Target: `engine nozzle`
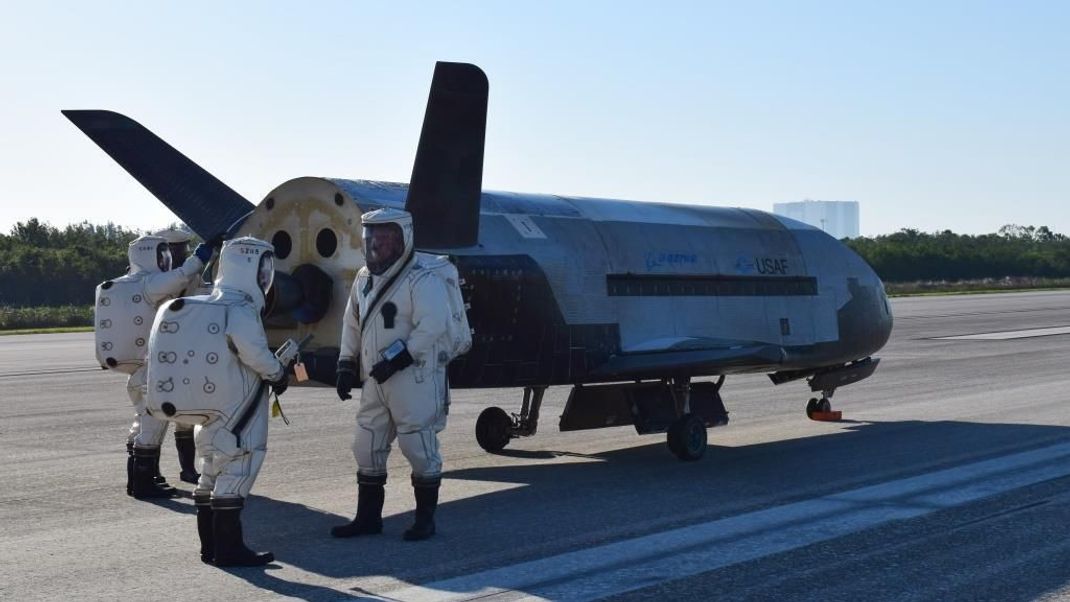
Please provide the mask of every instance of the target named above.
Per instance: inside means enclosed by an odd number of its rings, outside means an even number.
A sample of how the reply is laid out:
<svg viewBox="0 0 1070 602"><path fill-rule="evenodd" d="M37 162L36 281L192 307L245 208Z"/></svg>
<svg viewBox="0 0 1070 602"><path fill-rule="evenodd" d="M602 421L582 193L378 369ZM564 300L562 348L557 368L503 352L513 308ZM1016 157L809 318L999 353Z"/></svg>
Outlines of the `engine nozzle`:
<svg viewBox="0 0 1070 602"><path fill-rule="evenodd" d="M297 323L312 324L322 319L329 311L333 287L333 279L316 265L304 264L297 267L291 275L276 270L274 282L268 293L266 301L265 325L279 327L291 327Z"/></svg>

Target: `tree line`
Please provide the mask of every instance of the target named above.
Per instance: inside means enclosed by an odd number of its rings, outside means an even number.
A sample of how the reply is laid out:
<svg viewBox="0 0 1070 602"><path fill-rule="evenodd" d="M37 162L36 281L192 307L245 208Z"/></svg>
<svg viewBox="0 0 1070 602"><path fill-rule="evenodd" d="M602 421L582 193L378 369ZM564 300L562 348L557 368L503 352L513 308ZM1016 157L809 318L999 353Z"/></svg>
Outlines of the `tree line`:
<svg viewBox="0 0 1070 602"><path fill-rule="evenodd" d="M926 234L915 229L903 229L893 234L850 239L845 242L871 265L885 282L946 281L1017 278L1070 278L1070 239L1065 235L1051 231L1048 227L1021 226L1012 224L1001 227L997 233L977 235L957 234L948 230Z"/></svg>
<svg viewBox="0 0 1070 602"><path fill-rule="evenodd" d="M1045 227L1006 225L996 233L979 235L957 234L949 231L926 233L913 229L904 229L892 234L851 239L845 242L869 263L883 280L890 283L939 280L952 281L1025 277L1048 278L1070 278L1070 238ZM127 245L142 232L112 224L96 225L85 222L60 228L32 219L15 225L9 234L0 234L0 305L28 307L70 305L83 306L92 304L96 284L122 274L127 270Z"/></svg>
<svg viewBox="0 0 1070 602"><path fill-rule="evenodd" d="M16 224L8 235L0 235L0 305L27 306L89 305L93 303L95 286L103 281L125 273L128 265L127 256L128 243L143 233L112 224L96 225L85 222L60 229L34 219Z"/></svg>

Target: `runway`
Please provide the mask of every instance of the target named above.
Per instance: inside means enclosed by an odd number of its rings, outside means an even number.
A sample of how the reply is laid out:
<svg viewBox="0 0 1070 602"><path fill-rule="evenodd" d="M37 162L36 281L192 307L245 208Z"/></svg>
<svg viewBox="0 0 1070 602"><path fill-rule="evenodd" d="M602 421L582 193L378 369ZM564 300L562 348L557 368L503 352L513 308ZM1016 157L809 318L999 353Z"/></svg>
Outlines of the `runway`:
<svg viewBox="0 0 1070 602"><path fill-rule="evenodd" d="M521 390L455 391L443 444L446 471L435 539L417 544L400 541L414 508L406 463L396 449L391 459L384 535L350 540L330 539L329 526L349 520L355 507L355 465L350 453L355 401L339 402L331 389L291 388L282 398L291 426L272 420L268 456L245 513L246 538L253 548L273 550L278 561L265 569L219 569L199 563L190 486L179 483L172 439L165 441L162 469L186 496L156 503L135 501L124 494L125 434L131 414L122 376L95 368L90 334L0 336L0 599L164 599L194 595L208 599L261 599L508 600L538 597L553 599L1029 600L1070 596L1070 291L893 299L896 325L873 378L837 391L832 404L845 415L841 423L812 422L802 411L810 392L802 382L773 386L764 375L730 377L722 392L732 421L709 432L710 447L702 462L679 463L666 448L663 435L638 436L628 427L559 434L556 423L569 390L549 389L537 436L513 441L501 455L487 455L474 443L475 416L490 404L518 412Z"/></svg>

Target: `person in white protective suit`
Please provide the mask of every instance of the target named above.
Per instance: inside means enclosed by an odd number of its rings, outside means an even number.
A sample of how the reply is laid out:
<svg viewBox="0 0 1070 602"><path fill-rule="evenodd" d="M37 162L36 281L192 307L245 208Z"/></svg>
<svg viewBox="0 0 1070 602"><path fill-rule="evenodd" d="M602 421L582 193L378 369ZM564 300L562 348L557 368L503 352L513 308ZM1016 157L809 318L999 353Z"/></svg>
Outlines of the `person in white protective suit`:
<svg viewBox="0 0 1070 602"><path fill-rule="evenodd" d="M174 428L174 438L180 466L180 481L196 484L199 478L195 465L194 425L175 423ZM192 237L189 231L172 227L152 233L166 240L170 250L173 264L178 265L183 264L189 255L189 247ZM184 289L174 296L181 297L211 293L211 285L204 282L202 274L199 270L190 275L190 279Z"/></svg>
<svg viewBox="0 0 1070 602"><path fill-rule="evenodd" d="M172 258L172 265L182 265L190 254L190 244L193 236L190 231L178 228L173 227L156 231L151 235L164 238L168 243ZM188 296L210 294L213 284L204 280L203 267L202 271L191 276L187 286L178 296ZM221 238L207 243L214 249L218 249L222 242Z"/></svg>
<svg viewBox="0 0 1070 602"><path fill-rule="evenodd" d="M96 295L96 353L102 366L129 374L127 393L135 409L135 417L127 437L127 494L139 499L173 496L175 492L159 473L160 447L166 432L167 423L152 416L145 410L144 389L146 378L146 344L155 310L159 305L181 293L194 275L199 273L212 254L212 247L203 244L179 267L172 270L172 258L167 240L157 236L143 236L131 242L128 249L129 269L127 275L99 284Z"/></svg>
<svg viewBox="0 0 1070 602"><path fill-rule="evenodd" d="M331 529L333 537L347 537L381 533L388 456L395 437L409 465L416 503L415 522L404 534L404 540L424 540L435 534L434 515L438 500L442 466L437 434L445 427L449 398L446 368L450 358L440 347L451 315L444 281L431 275L427 267L434 257L413 252L413 222L410 213L385 207L362 215L366 266L360 269L354 282L344 316L336 390L341 400L350 399L350 390L363 380L353 451L357 464L358 498L356 516L351 522Z"/></svg>
<svg viewBox="0 0 1070 602"><path fill-rule="evenodd" d="M196 452L201 475L194 493L202 561L220 566L260 566L274 561L272 552L253 552L244 544L240 515L266 454L269 388L279 395L287 388L286 369L269 348L261 316L274 276L273 246L250 236L224 242L219 258L219 270L210 296L190 297L189 302L201 302L225 307L224 353L233 353L236 359L225 383L215 382L211 391L230 391L230 398L217 400L195 436ZM189 332L180 329L184 347L192 354L207 350L206 338L201 331ZM205 382L198 374L193 382Z"/></svg>

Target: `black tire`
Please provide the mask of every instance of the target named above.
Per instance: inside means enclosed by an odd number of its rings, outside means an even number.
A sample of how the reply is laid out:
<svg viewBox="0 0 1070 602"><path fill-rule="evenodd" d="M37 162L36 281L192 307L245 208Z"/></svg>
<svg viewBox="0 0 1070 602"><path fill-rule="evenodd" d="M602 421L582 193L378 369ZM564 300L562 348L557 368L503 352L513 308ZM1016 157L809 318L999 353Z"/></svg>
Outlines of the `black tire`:
<svg viewBox="0 0 1070 602"><path fill-rule="evenodd" d="M806 409L806 413L807 417L812 419L815 412L820 411L818 408L818 398L812 398L807 402Z"/></svg>
<svg viewBox="0 0 1070 602"><path fill-rule="evenodd" d="M498 407L490 407L483 410L477 419L475 432L477 441L481 448L488 452L494 453L500 451L506 447L512 436L512 419L504 410Z"/></svg>
<svg viewBox="0 0 1070 602"><path fill-rule="evenodd" d="M826 398L822 398L817 405L817 411L825 413L831 412L832 410L830 401Z"/></svg>
<svg viewBox="0 0 1070 602"><path fill-rule="evenodd" d="M669 448L676 457L683 461L696 461L703 457L707 446L707 430L703 421L695 415L686 414L672 423L667 434L667 443Z"/></svg>

